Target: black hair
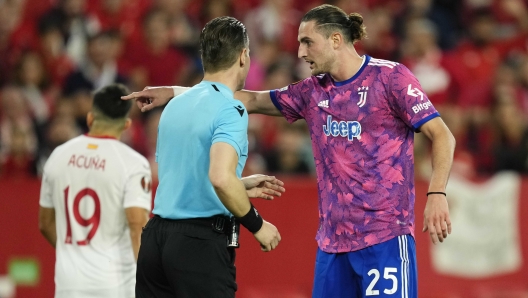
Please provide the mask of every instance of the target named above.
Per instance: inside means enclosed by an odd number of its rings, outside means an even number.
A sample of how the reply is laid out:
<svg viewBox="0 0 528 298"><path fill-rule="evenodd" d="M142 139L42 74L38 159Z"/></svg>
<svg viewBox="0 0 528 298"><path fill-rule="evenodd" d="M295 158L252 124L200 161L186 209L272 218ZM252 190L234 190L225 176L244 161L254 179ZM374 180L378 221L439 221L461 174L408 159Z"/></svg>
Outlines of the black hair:
<svg viewBox="0 0 528 298"><path fill-rule="evenodd" d="M204 71L212 73L227 69L234 64L241 51L249 46L249 41L245 26L235 18L223 16L214 19L206 24L200 35L200 48Z"/></svg>
<svg viewBox="0 0 528 298"><path fill-rule="evenodd" d="M95 92L93 102L93 108L104 116L114 120L125 118L128 114L132 105L132 100L122 100L121 97L129 94L128 89L124 85L120 84L112 84L107 86L106 86Z"/></svg>
<svg viewBox="0 0 528 298"><path fill-rule="evenodd" d="M354 43L364 38L367 36L366 27L363 23L363 17L357 13L346 14L343 10L336 6L328 4L324 4L316 7L307 12L302 19L301 22L315 21L317 30L323 34L327 39L334 31L340 31L348 41Z"/></svg>

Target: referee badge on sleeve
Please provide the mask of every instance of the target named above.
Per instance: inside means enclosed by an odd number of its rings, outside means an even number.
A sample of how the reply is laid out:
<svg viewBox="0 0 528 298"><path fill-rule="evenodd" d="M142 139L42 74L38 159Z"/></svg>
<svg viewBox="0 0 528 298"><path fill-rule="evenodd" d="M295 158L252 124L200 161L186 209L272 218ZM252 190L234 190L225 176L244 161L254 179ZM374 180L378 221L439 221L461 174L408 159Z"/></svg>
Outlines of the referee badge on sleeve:
<svg viewBox="0 0 528 298"><path fill-rule="evenodd" d="M150 177L149 177L145 175L145 176L142 177L140 182L141 184L142 189L147 193L150 193L151 191L151 187L152 185Z"/></svg>

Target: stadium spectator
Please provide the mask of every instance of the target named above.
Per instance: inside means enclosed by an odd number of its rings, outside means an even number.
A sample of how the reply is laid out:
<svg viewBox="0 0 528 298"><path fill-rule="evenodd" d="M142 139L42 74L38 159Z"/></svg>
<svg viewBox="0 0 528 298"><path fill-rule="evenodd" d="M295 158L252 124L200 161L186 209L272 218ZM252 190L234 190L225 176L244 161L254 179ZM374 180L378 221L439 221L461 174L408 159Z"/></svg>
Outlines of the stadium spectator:
<svg viewBox="0 0 528 298"><path fill-rule="evenodd" d="M394 24L399 35L404 35L409 29L407 24L417 19L424 19L432 23L435 28L441 28L441 30L436 30L435 34L436 36L438 47L444 50L452 49L456 44L459 37L461 23L456 12L462 10L463 1L450 1L454 3L454 7L448 7L448 1L420 0L408 0L402 14L400 15L394 20Z"/></svg>
<svg viewBox="0 0 528 298"><path fill-rule="evenodd" d="M102 31L118 31L124 39L127 40L133 36L136 32L140 30L141 17L143 13L148 7L149 1L147 0L92 0L87 3L89 13L97 21L99 29Z"/></svg>
<svg viewBox="0 0 528 298"><path fill-rule="evenodd" d="M23 173L28 175L35 174L34 162L38 147L38 142L39 138L37 133L36 124L32 116L26 100L21 90L14 86L6 86L1 91L0 100L1 98L0 121L0 135L2 147L0 153L0 163L4 165L2 167L4 173L18 174Z"/></svg>
<svg viewBox="0 0 528 298"><path fill-rule="evenodd" d="M497 98L493 108L493 118L497 132L496 141L493 149L494 161L494 171L500 171L508 170L518 172L524 174L528 174L528 127L526 117L524 117L516 99L509 94L505 94Z"/></svg>
<svg viewBox="0 0 528 298"><path fill-rule="evenodd" d="M30 109L37 123L41 125L45 123L49 118L60 91L56 86L52 86L49 78L42 58L37 52L25 52L19 60L15 70L15 82L22 91L29 104Z"/></svg>
<svg viewBox="0 0 528 298"><path fill-rule="evenodd" d="M286 55L289 56L289 54L283 53L281 55L280 47L279 43L275 40L262 40L259 46L252 50L251 54L252 58L251 62L251 66L246 83L245 88L249 90L257 90L262 89L263 85L266 75L266 70L282 56Z"/></svg>
<svg viewBox="0 0 528 298"><path fill-rule="evenodd" d="M59 26L53 23L41 22L38 27L39 36L38 37L38 49L43 58L47 71L50 77L51 83L54 86L61 88L67 75L75 69L75 64L67 55L65 51L65 44Z"/></svg>
<svg viewBox="0 0 528 298"><path fill-rule="evenodd" d="M367 15L365 17L365 26L369 28L368 37L360 42L361 46L360 53L368 53L368 54L381 59L387 59L394 60L397 52L397 39L393 31L393 27L391 11L389 7L379 6L381 7L375 7L368 11Z"/></svg>
<svg viewBox="0 0 528 298"><path fill-rule="evenodd" d="M456 103L462 107L470 108L478 112L483 109L489 108L492 100L492 92L491 90L492 82L495 72L502 61L514 50L521 51L526 50L527 32L526 28L522 27L524 31L507 40L501 40L497 39L496 30L496 22L492 11L486 8L482 8L472 12L469 29L470 37L464 41L452 52L446 56L446 67L452 77L450 88ZM516 17L519 23L524 23L528 16L528 11L524 6L520 6L524 9L516 12Z"/></svg>
<svg viewBox="0 0 528 298"><path fill-rule="evenodd" d="M87 57L84 62L78 65L77 69L67 76L63 88L63 95L67 97L71 97L80 92L91 92L113 83L117 83L126 84L126 78L119 71L117 61L121 39L117 32L113 31L101 32L89 38L87 52Z"/></svg>
<svg viewBox="0 0 528 298"><path fill-rule="evenodd" d="M59 0L56 6L42 16L40 22L41 26L55 26L59 28L63 39L66 53L69 58L77 64L81 64L84 62L88 37L97 33L100 29L96 20L87 14L86 4L86 0Z"/></svg>
<svg viewBox="0 0 528 298"><path fill-rule="evenodd" d="M135 49L126 51L123 58L128 67L131 88L137 90L149 85L171 85L177 82L181 82L189 64L187 58L182 52L171 47L170 16L167 12L157 9L153 9L148 12L143 20L143 26L142 39L133 41L126 47L129 49Z"/></svg>
<svg viewBox="0 0 528 298"><path fill-rule="evenodd" d="M116 58L118 53L120 40L119 36L114 32L101 32L91 37L88 42L87 60L78 65L77 69L68 75L65 80L63 87L63 96L68 99L73 101L75 105L75 117L78 125L83 132L87 132L88 128L85 115L91 110L92 102L92 92L105 86L114 83L126 83L126 78L119 72Z"/></svg>
<svg viewBox="0 0 528 298"><path fill-rule="evenodd" d="M259 48L262 41L266 41L273 40L279 44L281 50L291 53L295 53L297 49L297 44L296 42L298 23L302 14L293 7L293 0L264 0L260 6L248 12L245 19L245 23L248 29L248 33L251 37L252 41L252 48Z"/></svg>
<svg viewBox="0 0 528 298"><path fill-rule="evenodd" d="M38 176L42 176L45 164L52 152L59 146L79 135L81 131L77 125L74 117L73 104L70 100L60 100L55 107L55 112L53 118L49 119L44 132L45 139L39 148L36 164L36 168Z"/></svg>
<svg viewBox="0 0 528 298"><path fill-rule="evenodd" d="M170 21L169 26L171 43L178 48L184 51L189 55L194 55L199 61L199 55L197 55L199 35L198 20L186 13L186 7L190 1L188 0L173 1L169 0L154 0L152 5L154 9L158 9L167 13Z"/></svg>
<svg viewBox="0 0 528 298"><path fill-rule="evenodd" d="M16 62L20 53L21 49L17 48L17 44L13 39L13 33L15 30L20 19L20 13L15 4L11 1L2 1L0 4L0 77L0 86L7 84L11 78L10 76Z"/></svg>
<svg viewBox="0 0 528 298"><path fill-rule="evenodd" d="M277 174L288 175L308 175L312 172L310 164L306 160L305 156L309 156L309 158L313 160L310 148L310 144L306 136L306 132L303 125L299 126L300 125L291 126L283 124L277 132L276 140L272 149L265 155L268 172L277 175Z"/></svg>

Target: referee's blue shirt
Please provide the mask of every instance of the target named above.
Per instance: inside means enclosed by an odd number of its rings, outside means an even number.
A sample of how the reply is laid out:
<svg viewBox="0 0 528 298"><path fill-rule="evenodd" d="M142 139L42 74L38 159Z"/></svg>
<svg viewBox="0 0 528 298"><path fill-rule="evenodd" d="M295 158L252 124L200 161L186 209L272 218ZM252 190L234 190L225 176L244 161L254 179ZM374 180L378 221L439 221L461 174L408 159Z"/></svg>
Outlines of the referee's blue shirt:
<svg viewBox="0 0 528 298"><path fill-rule="evenodd" d="M187 91L171 100L164 109L159 122L156 155L158 166L159 185L156 192L153 213L163 218L178 219L209 217L216 215L231 215L218 198L209 179L210 151L212 144L222 142L230 144L235 150L239 158L236 173L239 179L247 158L248 146L247 132L248 120L248 114L242 103L233 97L233 92L226 86L217 82L203 81Z"/></svg>

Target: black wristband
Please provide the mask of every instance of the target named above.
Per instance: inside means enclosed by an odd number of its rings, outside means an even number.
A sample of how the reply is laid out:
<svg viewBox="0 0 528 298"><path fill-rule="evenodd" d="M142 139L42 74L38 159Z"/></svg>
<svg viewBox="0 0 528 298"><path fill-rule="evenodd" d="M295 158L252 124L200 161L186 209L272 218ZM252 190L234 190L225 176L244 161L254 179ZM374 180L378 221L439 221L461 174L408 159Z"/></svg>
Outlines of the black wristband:
<svg viewBox="0 0 528 298"><path fill-rule="evenodd" d="M431 194L441 194L445 196L446 196L448 195L444 192L427 192L427 196L429 196Z"/></svg>
<svg viewBox="0 0 528 298"><path fill-rule="evenodd" d="M263 224L263 219L259 214L255 207L251 204L251 207L248 213L242 217L237 218L237 219L240 223L240 224L250 231L250 232L254 234L260 230Z"/></svg>

